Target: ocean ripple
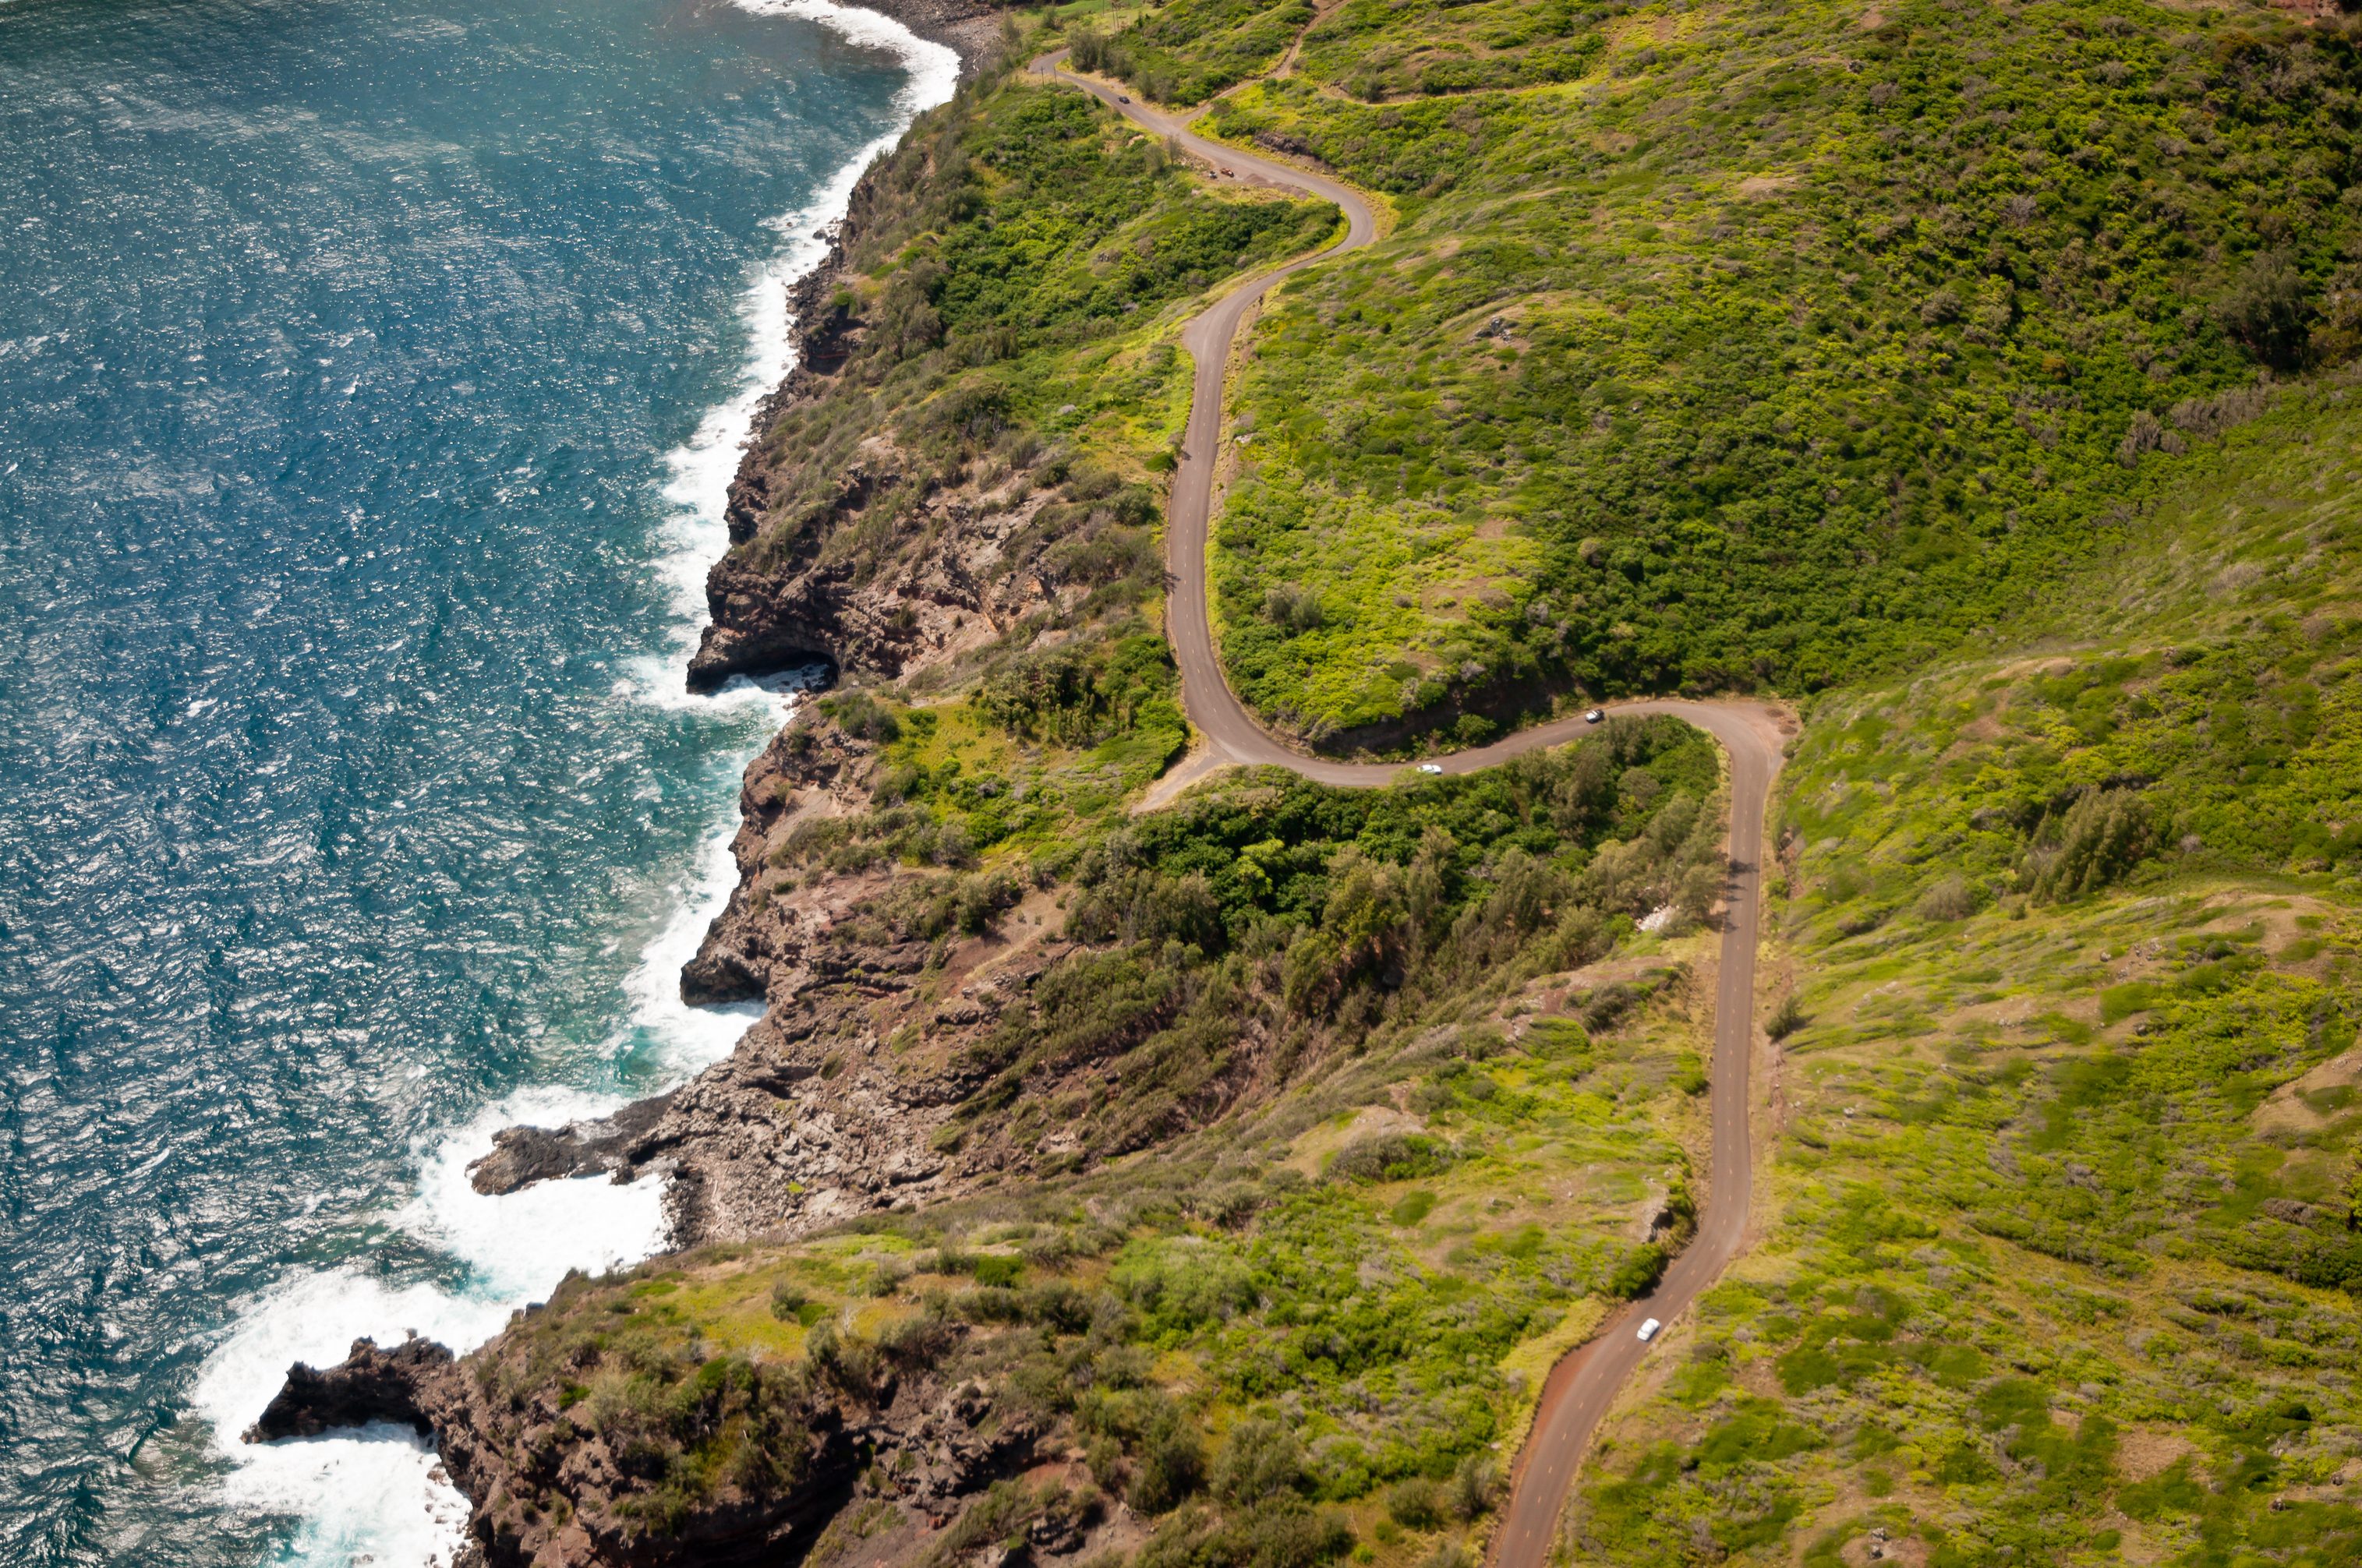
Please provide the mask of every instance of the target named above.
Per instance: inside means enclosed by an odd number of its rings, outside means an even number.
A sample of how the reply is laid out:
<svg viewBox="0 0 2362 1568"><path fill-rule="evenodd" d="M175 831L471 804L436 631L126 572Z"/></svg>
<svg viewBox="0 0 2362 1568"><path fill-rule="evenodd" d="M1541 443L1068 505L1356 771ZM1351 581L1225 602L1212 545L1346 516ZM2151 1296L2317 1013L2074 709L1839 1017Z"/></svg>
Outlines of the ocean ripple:
<svg viewBox="0 0 2362 1568"><path fill-rule="evenodd" d="M335 1357L354 1332L480 1338L562 1272L656 1245L656 1193L591 1182L483 1200L460 1175L500 1122L608 1105L712 1058L745 1021L681 1009L670 980L729 872L712 851L732 823L738 768L780 715L778 692L676 698L737 430L778 361L780 292L860 161L917 106L949 90L944 53L808 0L755 11L684 0L474 9L371 0L105 6L93 0L16 0L0 14L0 777L12 806L0 819L0 1562L35 1563L423 1563L447 1550L458 1515L407 1432L239 1452L232 1440L293 1356Z"/></svg>

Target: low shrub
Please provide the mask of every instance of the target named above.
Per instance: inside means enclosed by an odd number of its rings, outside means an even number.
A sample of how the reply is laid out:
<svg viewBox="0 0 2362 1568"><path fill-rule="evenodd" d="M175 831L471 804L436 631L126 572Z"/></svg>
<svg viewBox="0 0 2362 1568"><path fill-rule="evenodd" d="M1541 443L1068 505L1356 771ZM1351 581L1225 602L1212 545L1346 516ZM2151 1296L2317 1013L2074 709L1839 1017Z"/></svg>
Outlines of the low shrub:
<svg viewBox="0 0 2362 1568"><path fill-rule="evenodd" d="M1218 1455L1212 1471L1211 1488L1217 1497L1232 1506L1247 1507L1294 1492L1302 1478L1302 1454L1294 1434L1275 1421L1251 1418L1232 1429Z"/></svg>
<svg viewBox="0 0 2362 1568"><path fill-rule="evenodd" d="M1365 1183L1420 1179L1440 1173L1453 1162L1454 1150L1438 1139L1418 1135L1389 1133L1355 1140L1333 1156L1326 1173L1332 1181Z"/></svg>
<svg viewBox="0 0 2362 1568"><path fill-rule="evenodd" d="M1389 1518L1404 1528L1421 1530L1431 1530L1440 1525L1444 1517L1445 1505L1440 1488L1431 1480L1422 1477L1411 1477L1395 1483L1385 1491L1385 1503Z"/></svg>

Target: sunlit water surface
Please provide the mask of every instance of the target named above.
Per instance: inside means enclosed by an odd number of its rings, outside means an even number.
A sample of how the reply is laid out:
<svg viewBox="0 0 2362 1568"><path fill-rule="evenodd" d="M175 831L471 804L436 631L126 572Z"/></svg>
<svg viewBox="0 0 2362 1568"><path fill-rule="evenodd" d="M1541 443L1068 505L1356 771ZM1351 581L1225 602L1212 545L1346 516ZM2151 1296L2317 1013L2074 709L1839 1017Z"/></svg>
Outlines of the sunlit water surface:
<svg viewBox="0 0 2362 1568"><path fill-rule="evenodd" d="M259 1450L237 1442L292 1359L334 1360L357 1333L479 1342L567 1268L641 1255L662 1241L655 1191L581 1181L488 1201L467 1188L463 1167L503 1123L598 1110L725 1052L745 1017L682 1008L674 976L727 885L737 771L791 698L746 687L704 702L677 695L729 474L756 396L784 371L784 292L874 146L951 87L951 57L874 16L809 0L522 0L496 8L445 0L6 1L0 12L0 1563L418 1564L448 1559L464 1509L418 1442L392 1431Z"/></svg>

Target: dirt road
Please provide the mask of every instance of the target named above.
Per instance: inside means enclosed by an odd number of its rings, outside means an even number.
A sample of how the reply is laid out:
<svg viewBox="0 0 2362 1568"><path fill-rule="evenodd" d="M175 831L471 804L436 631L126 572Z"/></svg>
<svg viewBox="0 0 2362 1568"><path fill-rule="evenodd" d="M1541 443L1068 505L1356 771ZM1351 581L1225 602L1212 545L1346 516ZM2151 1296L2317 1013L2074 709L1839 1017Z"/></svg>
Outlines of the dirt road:
<svg viewBox="0 0 2362 1568"><path fill-rule="evenodd" d="M1530 1436L1518 1458L1510 1502L1494 1538L1490 1560L1503 1568L1540 1568L1581 1459L1617 1393L1654 1346L1638 1340L1637 1327L1651 1316L1671 1326L1741 1250L1751 1198L1750 1062L1755 1038L1753 989L1760 919L1763 817L1769 788L1782 761L1784 737L1772 709L1765 706L1675 702L1623 704L1618 712L1672 712L1714 734L1729 754L1731 789L1728 883L1716 981L1714 1055L1710 1073L1712 1142L1709 1181L1697 1235L1669 1267L1655 1291L1608 1322L1598 1336L1561 1361L1549 1377Z"/></svg>
<svg viewBox="0 0 2362 1568"><path fill-rule="evenodd" d="M1651 1316L1670 1324L1715 1280L1740 1248L1750 1201L1749 1073L1764 807L1785 740L1773 708L1760 703L1657 699L1616 704L1617 714L1675 714L1715 736L1731 762L1730 879L1718 967L1710 1106L1714 1131L1710 1176L1699 1232L1649 1297L1632 1306L1553 1369L1514 1477L1512 1497L1492 1545L1496 1568L1540 1568L1582 1456L1617 1392L1652 1347L1637 1339L1636 1326ZM1184 326L1183 340L1195 363L1193 399L1168 510L1167 632L1176 651L1186 712L1207 742L1198 762L1276 765L1331 785L1375 786L1401 776L1401 764L1352 762L1308 756L1286 748L1263 729L1227 685L1215 652L1209 615L1206 560L1226 370L1236 334L1247 313L1274 283L1302 269L1365 245L1375 236L1374 217L1363 197L1339 182L1293 166L1251 156L1188 133L1184 118L1131 100L1120 89L1065 71L1062 52L1038 59L1032 69L1084 90L1153 133L1169 137L1226 178L1292 190L1336 202L1347 218L1347 234L1331 247L1249 280ZM1578 716L1521 730L1492 744L1430 760L1446 773L1468 773L1574 738L1591 728Z"/></svg>

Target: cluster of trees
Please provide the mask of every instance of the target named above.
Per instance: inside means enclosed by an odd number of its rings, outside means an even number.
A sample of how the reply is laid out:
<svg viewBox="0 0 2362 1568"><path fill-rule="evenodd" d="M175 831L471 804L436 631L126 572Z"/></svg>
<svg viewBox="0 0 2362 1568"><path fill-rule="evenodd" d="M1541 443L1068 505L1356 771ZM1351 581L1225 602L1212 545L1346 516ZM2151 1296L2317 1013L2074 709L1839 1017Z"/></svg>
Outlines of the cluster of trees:
<svg viewBox="0 0 2362 1568"><path fill-rule="evenodd" d="M955 1129L1008 1114L1014 1131L1047 1118L1048 1087L1086 1065L1119 1064L1117 1085L1072 1128L1094 1156L1138 1147L1226 1104L1253 1062L1243 1043L1257 1033L1286 1041L1280 1070L1327 1031L1351 1036L1387 1017L1406 1016L1511 964L1564 968L1604 952L1632 917L1667 902L1702 916L1723 883L1713 745L1678 719L1617 719L1582 741L1471 777L1430 778L1381 791L1342 791L1267 773L1099 834L1055 871L1068 887L1065 934L1090 946L1045 975L1027 1007L1010 1008L968 1065L988 1080L960 1107Z"/></svg>
<svg viewBox="0 0 2362 1568"><path fill-rule="evenodd" d="M980 713L1013 735L1076 748L1092 747L1120 733L1146 727L1180 731L1176 674L1168 645L1161 637L1142 631L1117 639L1028 650L983 678L974 700Z"/></svg>

